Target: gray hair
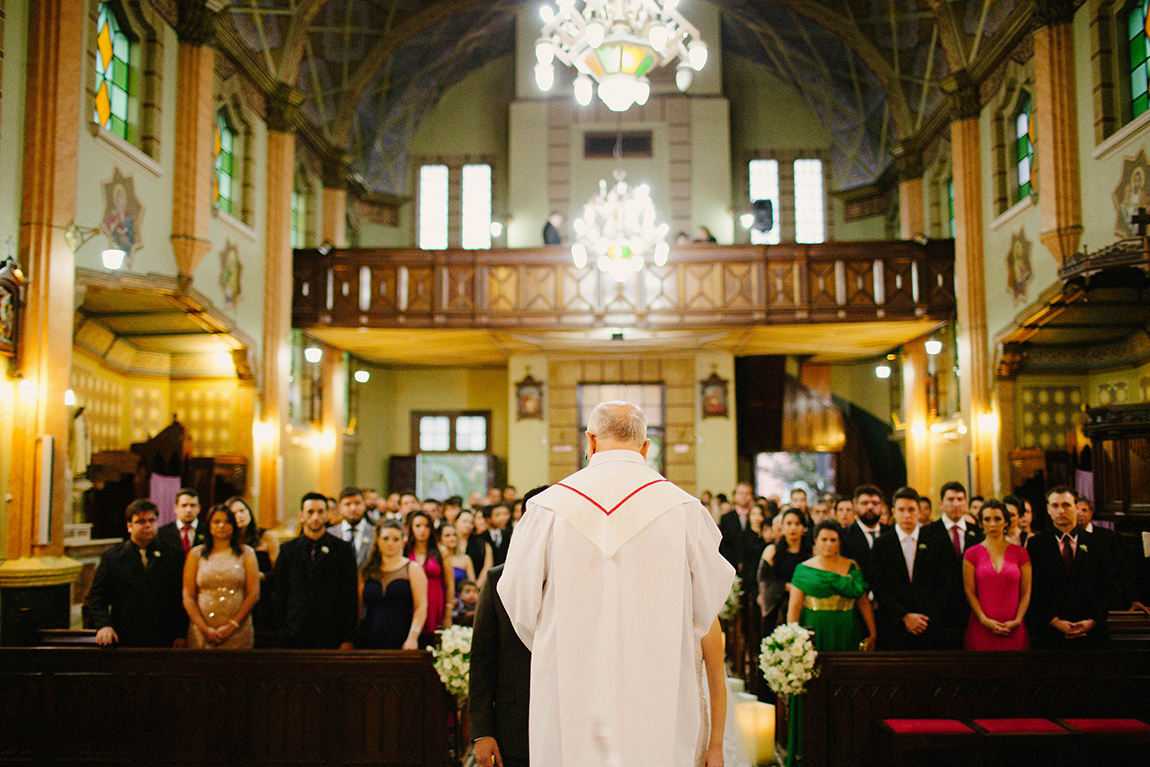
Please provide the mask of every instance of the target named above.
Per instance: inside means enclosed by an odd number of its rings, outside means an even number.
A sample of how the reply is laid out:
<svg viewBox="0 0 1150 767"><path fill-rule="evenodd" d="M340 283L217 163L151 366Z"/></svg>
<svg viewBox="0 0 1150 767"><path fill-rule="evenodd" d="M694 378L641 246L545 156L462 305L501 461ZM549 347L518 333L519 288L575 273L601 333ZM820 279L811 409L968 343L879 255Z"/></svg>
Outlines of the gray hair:
<svg viewBox="0 0 1150 767"><path fill-rule="evenodd" d="M646 417L642 410L634 404L617 400L599 403L592 411L588 421L587 432L601 439L641 447L647 439L647 424Z"/></svg>

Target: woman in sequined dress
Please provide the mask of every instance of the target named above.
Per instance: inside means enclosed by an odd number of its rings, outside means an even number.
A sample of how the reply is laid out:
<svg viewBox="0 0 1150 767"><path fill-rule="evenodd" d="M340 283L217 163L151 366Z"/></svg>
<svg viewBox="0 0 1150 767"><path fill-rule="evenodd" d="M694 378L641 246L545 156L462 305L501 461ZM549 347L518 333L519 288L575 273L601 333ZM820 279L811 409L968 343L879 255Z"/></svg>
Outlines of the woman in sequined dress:
<svg viewBox="0 0 1150 767"><path fill-rule="evenodd" d="M259 570L255 550L240 542L240 533L233 511L221 503L211 509L208 517L210 535L203 545L194 548L189 552L184 569L183 602L190 619L187 644L191 648L250 649L255 644L251 613L259 598Z"/></svg>

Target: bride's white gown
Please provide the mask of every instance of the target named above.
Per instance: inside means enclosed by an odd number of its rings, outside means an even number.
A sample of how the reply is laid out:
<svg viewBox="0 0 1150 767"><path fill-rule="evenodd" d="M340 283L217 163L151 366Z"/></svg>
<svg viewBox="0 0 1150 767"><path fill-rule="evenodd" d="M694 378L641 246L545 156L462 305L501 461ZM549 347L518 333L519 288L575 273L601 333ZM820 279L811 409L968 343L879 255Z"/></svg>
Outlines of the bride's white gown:
<svg viewBox="0 0 1150 767"><path fill-rule="evenodd" d="M724 767L753 767L746 742L737 721L735 710L737 695L742 694L740 680L728 678L725 680L727 691L727 703L723 742ZM706 673L702 660L701 644L696 644L696 666L699 678L701 718L703 723L698 740L698 755L697 764L702 765L702 757L708 740L710 715L709 687L706 680Z"/></svg>

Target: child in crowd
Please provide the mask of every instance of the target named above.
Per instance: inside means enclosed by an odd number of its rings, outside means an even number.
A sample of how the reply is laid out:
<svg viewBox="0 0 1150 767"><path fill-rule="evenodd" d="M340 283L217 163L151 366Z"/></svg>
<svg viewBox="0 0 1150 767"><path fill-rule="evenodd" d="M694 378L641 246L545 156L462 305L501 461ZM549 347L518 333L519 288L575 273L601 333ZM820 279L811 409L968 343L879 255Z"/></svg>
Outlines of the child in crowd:
<svg viewBox="0 0 1150 767"><path fill-rule="evenodd" d="M479 591L477 584L470 580L464 580L459 588L459 597L453 612L453 621L454 625L472 626L478 601Z"/></svg>

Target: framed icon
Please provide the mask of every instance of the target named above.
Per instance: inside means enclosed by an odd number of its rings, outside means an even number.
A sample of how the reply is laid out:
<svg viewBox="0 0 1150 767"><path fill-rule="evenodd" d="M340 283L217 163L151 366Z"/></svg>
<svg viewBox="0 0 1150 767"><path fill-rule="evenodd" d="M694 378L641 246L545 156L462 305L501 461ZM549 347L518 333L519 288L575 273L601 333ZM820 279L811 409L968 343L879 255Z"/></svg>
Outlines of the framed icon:
<svg viewBox="0 0 1150 767"><path fill-rule="evenodd" d="M527 376L516 384L517 402L517 420L538 419L543 420L543 382L534 379L528 371Z"/></svg>
<svg viewBox="0 0 1150 767"><path fill-rule="evenodd" d="M701 386L702 418L717 417L729 418L728 386L730 381L718 376L717 372L713 372L710 377L700 382Z"/></svg>

